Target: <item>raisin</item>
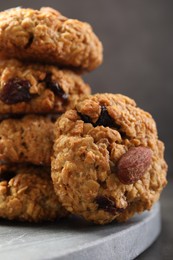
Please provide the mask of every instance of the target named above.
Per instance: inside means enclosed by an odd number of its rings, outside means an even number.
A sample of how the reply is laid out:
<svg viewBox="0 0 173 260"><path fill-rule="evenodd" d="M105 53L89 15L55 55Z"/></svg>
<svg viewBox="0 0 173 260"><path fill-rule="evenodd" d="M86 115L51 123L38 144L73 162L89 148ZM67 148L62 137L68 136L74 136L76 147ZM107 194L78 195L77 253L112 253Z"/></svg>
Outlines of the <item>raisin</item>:
<svg viewBox="0 0 173 260"><path fill-rule="evenodd" d="M0 172L0 181L10 181L10 179L11 179L17 174L15 172L11 171L6 171L4 172Z"/></svg>
<svg viewBox="0 0 173 260"><path fill-rule="evenodd" d="M32 44L34 40L34 35L31 33L28 40L27 44L25 45L25 49L28 49Z"/></svg>
<svg viewBox="0 0 173 260"><path fill-rule="evenodd" d="M101 209L114 215L116 212L120 212L123 210L121 209L116 207L116 206L114 202L111 198L104 196L100 196L96 197L95 201L98 205L98 209Z"/></svg>
<svg viewBox="0 0 173 260"><path fill-rule="evenodd" d="M114 120L110 116L107 111L107 110L106 106L101 106L101 111L100 115L98 119L95 123L92 122L90 117L86 115L82 114L78 112L78 113L82 120L86 123L91 123L94 127L98 126L111 127L116 128L118 131L120 128L120 126L116 124Z"/></svg>
<svg viewBox="0 0 173 260"><path fill-rule="evenodd" d="M90 117L86 115L82 114L78 112L79 115L84 122L85 123L89 123L93 124L91 121Z"/></svg>
<svg viewBox="0 0 173 260"><path fill-rule="evenodd" d="M58 82L53 81L52 78L52 74L49 72L48 72L44 80L46 84L46 87L50 89L54 94L60 97L65 101L69 100L68 99L68 94L65 93L63 89L62 89L58 83Z"/></svg>
<svg viewBox="0 0 173 260"><path fill-rule="evenodd" d="M107 110L106 106L101 106L101 111L100 115L98 119L95 123L92 122L90 117L86 115L79 112L78 113L79 117L80 115L81 120L82 120L86 123L91 123L94 127L98 126L111 127L117 130L117 132L118 130L120 134L122 138L122 139L126 139L129 138L127 134L123 131L121 130L121 126L116 123L113 118L111 118L107 111Z"/></svg>
<svg viewBox="0 0 173 260"><path fill-rule="evenodd" d="M100 115L98 119L94 125L96 126L100 126L103 125L105 127L115 127L115 123L114 121L110 116L107 111L107 110L106 106L101 106L101 111Z"/></svg>
<svg viewBox="0 0 173 260"><path fill-rule="evenodd" d="M31 95L29 91L29 90L31 86L30 82L27 80L23 80L19 78L12 78L6 83L4 85L0 93L0 100L7 104L15 104L21 102L27 102L31 100Z"/></svg>

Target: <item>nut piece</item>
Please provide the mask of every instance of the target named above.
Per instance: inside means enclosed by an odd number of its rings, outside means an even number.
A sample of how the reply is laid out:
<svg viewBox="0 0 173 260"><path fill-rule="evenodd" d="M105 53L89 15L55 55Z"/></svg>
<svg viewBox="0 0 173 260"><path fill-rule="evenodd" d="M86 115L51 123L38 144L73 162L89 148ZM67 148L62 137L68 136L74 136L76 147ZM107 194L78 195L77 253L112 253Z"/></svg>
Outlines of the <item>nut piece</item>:
<svg viewBox="0 0 173 260"><path fill-rule="evenodd" d="M138 147L133 147L128 150L120 159L118 162L117 167L117 175L120 181L125 184L132 184L141 179L149 167L151 163L152 155L152 153L150 149L145 147L140 146Z"/></svg>

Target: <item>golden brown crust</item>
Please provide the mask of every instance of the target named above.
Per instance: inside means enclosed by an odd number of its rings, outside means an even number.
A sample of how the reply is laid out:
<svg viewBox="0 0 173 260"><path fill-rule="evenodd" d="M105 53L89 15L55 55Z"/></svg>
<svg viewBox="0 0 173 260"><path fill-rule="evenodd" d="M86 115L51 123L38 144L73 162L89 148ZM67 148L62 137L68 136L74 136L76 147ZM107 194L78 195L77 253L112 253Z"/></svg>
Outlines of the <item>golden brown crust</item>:
<svg viewBox="0 0 173 260"><path fill-rule="evenodd" d="M66 66L72 66L72 67L90 71L94 69L100 65L102 61L102 44L93 32L91 27L89 24L73 19L69 19L63 16L57 11L51 8L42 8L39 10L25 9L17 7L17 8L10 9L0 13L0 52L8 58L16 58L22 60L29 60L50 63Z"/></svg>
<svg viewBox="0 0 173 260"><path fill-rule="evenodd" d="M0 63L0 114L14 114L43 113L53 113L57 112L61 113L74 106L81 95L90 93L90 87L84 82L80 76L73 72L68 70L61 70L54 66L43 65L39 64L32 64L22 63L16 60L1 60ZM12 90L12 81L17 81L15 80L22 81L26 84L30 86L28 93L30 95L28 100L17 102L9 100L6 101L4 97L5 88L10 84L11 88L11 93L16 87L15 85ZM54 89L50 87L52 83L54 88L60 87L59 92L61 93L56 93Z"/></svg>
<svg viewBox="0 0 173 260"><path fill-rule="evenodd" d="M50 159L52 152L54 136L53 132L54 128L54 122L52 122L51 118L47 116L48 117L30 115L17 119L9 119L3 120L0 124L0 160L10 163L22 163L26 162L38 165L50 165Z"/></svg>
<svg viewBox="0 0 173 260"><path fill-rule="evenodd" d="M52 177L56 193L63 205L68 211L82 216L86 219L101 224L108 223L115 219L118 221L125 221L137 212L139 213L145 210L149 210L155 201L157 201L163 188L167 184L166 177L167 166L164 160L164 146L162 142L158 140L156 125L150 114L137 107L134 101L129 98L122 95L104 94L98 94L93 96L85 97L76 105L76 109L68 111L58 119L55 128L55 135L54 154L52 160ZM146 171L138 180L131 184L125 184L120 181L117 174L117 165L120 159L132 147L142 147L138 151L151 151L150 155L152 155L150 166L144 167ZM134 167L141 166L138 162ZM148 160L147 157L143 157Z"/></svg>
<svg viewBox="0 0 173 260"><path fill-rule="evenodd" d="M61 217L65 216L66 212L62 207L59 202L55 194L50 176L50 169L45 167L44 168L40 167L24 166L19 166L15 167L13 166L1 165L0 168L0 218L3 218L11 220L16 220L32 222L47 221L51 221ZM11 174L11 178L9 177Z"/></svg>

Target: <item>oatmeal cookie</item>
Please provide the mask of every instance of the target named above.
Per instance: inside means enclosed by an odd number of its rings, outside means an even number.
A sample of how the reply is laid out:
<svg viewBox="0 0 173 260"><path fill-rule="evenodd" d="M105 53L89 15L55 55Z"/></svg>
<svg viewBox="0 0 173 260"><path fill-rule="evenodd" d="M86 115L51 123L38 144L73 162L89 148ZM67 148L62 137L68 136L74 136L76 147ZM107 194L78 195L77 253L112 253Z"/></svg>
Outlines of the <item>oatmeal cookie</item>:
<svg viewBox="0 0 173 260"><path fill-rule="evenodd" d="M54 121L51 117L47 116L47 117L32 115L28 115L26 116L17 118L13 118L5 119L0 122L0 161L11 163L22 163L26 162L38 165L50 165L50 158L52 153L54 136L53 132L54 126Z"/></svg>
<svg viewBox="0 0 173 260"><path fill-rule="evenodd" d="M62 204L68 211L82 216L86 219L100 224L108 223L114 220L121 221L127 220L137 212L139 213L150 209L155 201L157 201L163 188L167 184L166 177L167 166L163 156L164 152L164 145L158 138L155 122L150 114L138 108L133 100L125 96L118 94L96 94L96 95L85 97L78 102L76 109L68 111L58 119L55 125L55 135L54 154L52 158L52 178L56 192Z"/></svg>
<svg viewBox="0 0 173 260"><path fill-rule="evenodd" d="M66 215L66 212L59 202L53 188L53 185L50 176L50 169L45 167L23 166L14 166L0 165L0 218L3 218L11 220L16 220L32 222L47 221L51 221L57 219Z"/></svg>
<svg viewBox="0 0 173 260"><path fill-rule="evenodd" d="M16 58L22 60L26 60L43 62L85 70L91 71L97 67L102 63L102 45L89 24L73 19L69 19L63 16L57 11L51 8L42 8L39 10L25 9L19 7L10 9L0 13L0 52L5 56L9 58Z"/></svg>
<svg viewBox="0 0 173 260"><path fill-rule="evenodd" d="M0 60L0 114L17 114L24 113L22 114L33 113L48 113L63 112L67 109L74 106L78 99L81 95L90 93L90 87L84 82L80 76L73 72L69 70L61 70L54 66L45 65L37 64L32 64L22 63L16 60Z"/></svg>

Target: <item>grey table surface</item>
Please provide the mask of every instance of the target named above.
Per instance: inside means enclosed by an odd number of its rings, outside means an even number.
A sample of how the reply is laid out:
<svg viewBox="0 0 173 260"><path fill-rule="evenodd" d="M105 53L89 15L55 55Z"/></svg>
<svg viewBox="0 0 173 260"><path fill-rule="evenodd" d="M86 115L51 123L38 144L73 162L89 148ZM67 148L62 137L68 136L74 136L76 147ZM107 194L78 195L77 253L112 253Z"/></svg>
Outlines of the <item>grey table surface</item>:
<svg viewBox="0 0 173 260"><path fill-rule="evenodd" d="M157 240L152 245L152 242L159 233L159 225L160 221L158 213L159 206L155 206L154 212L146 213L143 216L134 218L126 224L120 225L114 224L102 227L89 224L81 220L77 222L74 218L68 222L65 220L56 224L41 225L37 226L7 222L7 221L0 221L0 259L26 260L35 259L59 259L73 259L92 259L92 254L96 247L96 259L125 259L132 259L151 244L149 248L136 258L139 260L155 260L173 260L173 205L172 201L173 191L172 187L173 183L173 180L169 180L169 184L161 196L162 228L161 232ZM122 258L116 258L113 252L116 252L118 257L118 250L121 251L126 250L125 256L121 254ZM86 253L89 247L89 254ZM57 234L62 237L57 237ZM84 258L85 256L89 258Z"/></svg>
<svg viewBox="0 0 173 260"><path fill-rule="evenodd" d="M56 224L40 225L34 225L36 226L4 221L0 220L0 259L12 260L49 259L73 260L88 259L93 259L92 256L95 255L94 259L104 260L102 259L110 260L115 259L122 260L132 259L147 248L151 243L152 245L146 251L136 258L139 260L173 260L173 205L172 201L173 195L173 180L170 179L168 184L161 197L162 227L161 233L156 241L152 244L153 239L154 241L157 236L160 228L159 223L160 223L158 207L156 206L154 212L146 213L140 217L134 218L127 223L122 225L120 225L113 223L107 226L102 227L89 224L81 220L77 222L74 218L69 221L65 220ZM122 253L125 249L125 255ZM121 257L118 256L121 253Z"/></svg>
<svg viewBox="0 0 173 260"><path fill-rule="evenodd" d="M156 260L154 259L161 260L172 260L173 258L173 181L170 177L169 180L168 184L163 193L161 197L161 202L162 222L162 230L160 234L160 235L156 241L153 245L136 259L141 260Z"/></svg>
<svg viewBox="0 0 173 260"><path fill-rule="evenodd" d="M63 260L88 260L92 259L99 260L111 260L115 259L120 260L128 260L133 259L151 245L158 236L160 232L160 206L158 202L150 212L144 212L143 214L135 216L126 223L110 223L112 224L102 226L94 225L83 220L72 216L56 223L52 223L37 225L26 224L4 221L0 221L0 258L7 260L44 260L50 260L54 259Z"/></svg>

